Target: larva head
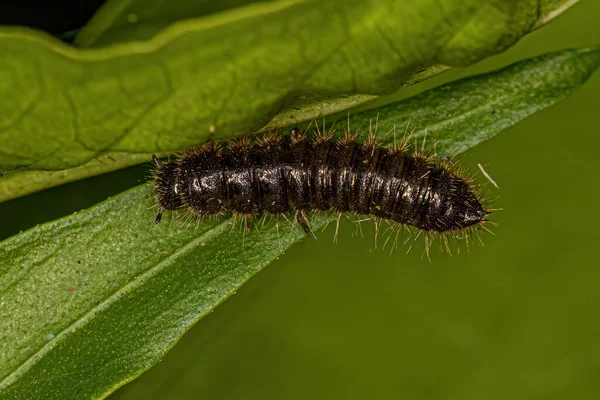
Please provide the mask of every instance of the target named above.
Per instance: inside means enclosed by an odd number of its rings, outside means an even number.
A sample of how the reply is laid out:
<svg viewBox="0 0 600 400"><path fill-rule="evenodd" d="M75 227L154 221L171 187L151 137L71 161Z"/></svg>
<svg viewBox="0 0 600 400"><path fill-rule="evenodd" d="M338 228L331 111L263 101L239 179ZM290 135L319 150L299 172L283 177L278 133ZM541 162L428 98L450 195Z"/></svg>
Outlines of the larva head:
<svg viewBox="0 0 600 400"><path fill-rule="evenodd" d="M178 185L176 177L177 168L177 164L173 162L164 164L160 163L158 159L153 155L153 160L157 166L155 183L154 187L155 195L160 207L159 212L156 218L156 223L160 222L163 210L175 210L184 206L178 192Z"/></svg>
<svg viewBox="0 0 600 400"><path fill-rule="evenodd" d="M454 210L447 210L447 215L452 213L451 224L451 229L456 230L468 228L486 221L486 215L491 214L482 205L478 195L474 191L468 181L457 177L452 177L450 196L452 200L451 202L454 206Z"/></svg>
<svg viewBox="0 0 600 400"><path fill-rule="evenodd" d="M428 165L425 173L417 169L417 176L424 177L418 180L413 192L416 193L413 208L417 209L414 219L414 226L427 231L436 233L467 231L485 222L489 213L482 204L477 193L478 187L470 178L463 178L464 172L451 168L440 166Z"/></svg>

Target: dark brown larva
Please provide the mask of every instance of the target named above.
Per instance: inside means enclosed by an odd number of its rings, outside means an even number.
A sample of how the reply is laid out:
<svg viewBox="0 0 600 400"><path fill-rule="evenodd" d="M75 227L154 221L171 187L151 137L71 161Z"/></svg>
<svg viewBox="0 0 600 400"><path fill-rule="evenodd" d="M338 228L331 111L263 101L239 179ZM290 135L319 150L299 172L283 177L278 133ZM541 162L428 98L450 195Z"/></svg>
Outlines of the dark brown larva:
<svg viewBox="0 0 600 400"><path fill-rule="evenodd" d="M294 131L288 139L271 135L255 142L245 139L229 142L226 147L214 143L183 154L177 161L162 164L154 157L157 168L155 190L160 209L155 222L160 221L163 210L187 209L197 216L214 215L230 211L244 215L293 213L297 222L310 234L310 229L306 217L308 212L323 211L369 215L385 220L391 220L403 225L410 225L434 234L469 229L484 223L489 212L482 205L469 180L454 172L451 164L421 155L409 155L405 147L384 148L369 138L365 143L359 143L346 133L345 139L337 140L322 136L312 140Z"/></svg>

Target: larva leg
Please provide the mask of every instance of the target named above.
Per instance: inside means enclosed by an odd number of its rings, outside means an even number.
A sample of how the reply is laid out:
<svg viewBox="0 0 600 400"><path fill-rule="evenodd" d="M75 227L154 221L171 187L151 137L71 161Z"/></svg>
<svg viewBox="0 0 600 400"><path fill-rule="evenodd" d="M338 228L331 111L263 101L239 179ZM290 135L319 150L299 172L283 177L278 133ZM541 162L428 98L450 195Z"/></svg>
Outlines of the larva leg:
<svg viewBox="0 0 600 400"><path fill-rule="evenodd" d="M298 210L300 211L296 211L295 217L295 221L299 224L307 235L310 236L312 233L308 220L306 217L305 212L302 210Z"/></svg>

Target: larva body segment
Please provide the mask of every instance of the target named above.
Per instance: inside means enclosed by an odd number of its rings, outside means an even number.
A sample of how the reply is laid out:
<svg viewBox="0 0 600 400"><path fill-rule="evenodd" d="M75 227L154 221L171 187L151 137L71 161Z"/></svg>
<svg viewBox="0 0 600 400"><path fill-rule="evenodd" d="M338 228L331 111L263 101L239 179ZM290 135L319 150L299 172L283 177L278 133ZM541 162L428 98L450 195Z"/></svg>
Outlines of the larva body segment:
<svg viewBox="0 0 600 400"><path fill-rule="evenodd" d="M482 206L469 181L453 173L447 165L420 155L412 156L402 149L388 149L375 144L361 143L351 140L336 141L330 138L310 140L302 136L292 136L291 141L270 135L254 144L247 140L230 142L226 148L213 144L183 154L179 160L159 165L154 189L161 209L157 218L157 223L163 210L177 210L185 207L196 216L215 215L231 211L239 214L252 215L262 212L274 214L295 213L297 220L308 233L310 229L304 216L306 212L323 211L369 215L407 225L411 225L428 232L439 233L462 230L484 222L488 212Z"/></svg>

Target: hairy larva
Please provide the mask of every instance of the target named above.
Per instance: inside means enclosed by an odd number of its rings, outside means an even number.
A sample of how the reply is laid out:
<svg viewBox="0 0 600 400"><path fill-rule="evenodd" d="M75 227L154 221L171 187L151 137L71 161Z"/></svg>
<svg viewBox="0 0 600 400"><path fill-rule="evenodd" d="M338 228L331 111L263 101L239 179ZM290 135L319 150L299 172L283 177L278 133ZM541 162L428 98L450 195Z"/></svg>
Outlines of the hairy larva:
<svg viewBox="0 0 600 400"><path fill-rule="evenodd" d="M455 237L468 237L472 230L483 226L490 211L483 204L474 182L457 171L451 159L440 160L417 153L410 155L405 143L387 148L380 145L372 134L363 142L356 141L356 136L345 132L342 139L335 140L331 134L319 134L313 138L293 130L287 138L271 134L255 140L245 138L222 143L214 142L184 153L174 162L162 163L154 157L157 168L155 184L155 193L160 209L155 221L159 223L164 210L188 209L195 217L223 214L230 211L249 220L259 213L280 214L293 214L295 220L309 235L311 231L308 220L308 213L323 212L349 213L372 216L377 221L386 220L395 222L400 226L413 226L426 233L426 239L449 234Z"/></svg>

